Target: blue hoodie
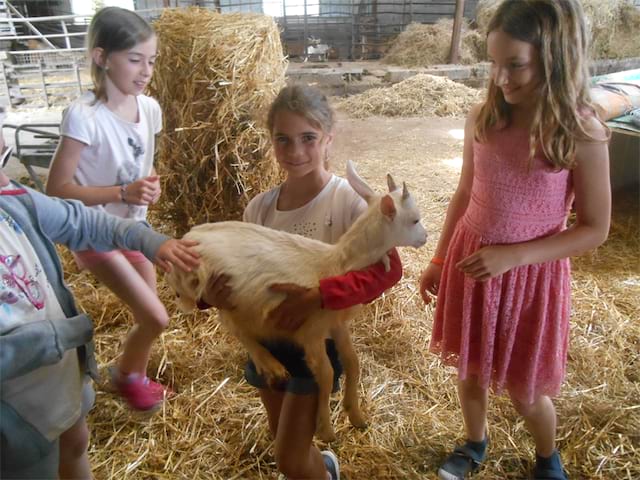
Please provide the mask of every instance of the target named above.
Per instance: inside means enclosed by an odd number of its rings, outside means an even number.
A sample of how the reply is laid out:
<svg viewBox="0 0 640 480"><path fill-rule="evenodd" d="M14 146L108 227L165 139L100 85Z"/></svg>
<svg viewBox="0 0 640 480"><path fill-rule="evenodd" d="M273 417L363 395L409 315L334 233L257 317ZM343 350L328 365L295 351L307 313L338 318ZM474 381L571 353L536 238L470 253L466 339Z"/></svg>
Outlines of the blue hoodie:
<svg viewBox="0 0 640 480"><path fill-rule="evenodd" d="M75 251L91 248L100 251L107 251L119 248L141 251L150 261L154 259L159 247L169 238L152 230L146 222L123 219L88 208L78 201L67 201L46 196L12 181L14 189L24 189L24 193L17 195L0 195L0 207L12 217L24 231L38 257L66 318L53 318L43 321L26 323L8 330L2 327L4 319L0 318L0 395L3 382L26 375L42 367L59 362L69 349L77 349L81 367L88 374L97 379L97 373L92 341L93 329L91 319L85 314L78 312L72 294L64 283L62 267L53 243L62 244ZM25 467L48 454L53 445L29 423L29 419L20 415L0 396L0 466L11 469Z"/></svg>

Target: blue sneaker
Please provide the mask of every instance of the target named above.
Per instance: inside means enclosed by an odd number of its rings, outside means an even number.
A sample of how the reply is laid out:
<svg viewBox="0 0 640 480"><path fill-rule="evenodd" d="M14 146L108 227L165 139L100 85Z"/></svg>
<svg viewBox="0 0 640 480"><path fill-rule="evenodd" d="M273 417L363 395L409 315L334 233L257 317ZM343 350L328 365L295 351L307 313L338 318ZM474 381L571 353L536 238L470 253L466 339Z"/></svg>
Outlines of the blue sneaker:
<svg viewBox="0 0 640 480"><path fill-rule="evenodd" d="M326 450L321 452L323 460L328 472L331 476L331 480L340 480L340 472L338 459L334 453L330 450Z"/></svg>
<svg viewBox="0 0 640 480"><path fill-rule="evenodd" d="M464 480L466 476L472 473L478 469L485 457L487 442L486 438L483 442L472 442L468 441L463 445L456 447L452 453L447 457L438 471L438 478L441 480Z"/></svg>
<svg viewBox="0 0 640 480"><path fill-rule="evenodd" d="M550 457L542 457L536 454L536 464L533 471L533 478L536 480L569 480L564 470L558 450L555 450Z"/></svg>

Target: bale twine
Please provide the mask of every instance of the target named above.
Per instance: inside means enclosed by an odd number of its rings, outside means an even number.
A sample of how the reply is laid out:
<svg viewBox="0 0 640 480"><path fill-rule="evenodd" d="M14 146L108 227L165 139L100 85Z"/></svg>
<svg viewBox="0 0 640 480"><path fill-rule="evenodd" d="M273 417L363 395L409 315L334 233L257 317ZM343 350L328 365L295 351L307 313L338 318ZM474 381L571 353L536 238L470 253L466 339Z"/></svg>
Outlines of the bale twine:
<svg viewBox="0 0 640 480"><path fill-rule="evenodd" d="M277 26L271 17L252 14L219 14L206 9L166 9L154 25L159 39L159 53L150 89L153 96L158 99L164 114L164 128L160 142L156 168L162 177L163 195L153 214L162 218L162 223L180 235L193 225L213 221L239 219L249 199L254 195L275 185L281 177L272 154L268 133L262 126L262 120L270 104L284 84L286 66Z"/></svg>
<svg viewBox="0 0 640 480"><path fill-rule="evenodd" d="M335 103L337 108L356 118L362 118L375 115L392 117L403 116L465 116L471 106L481 100L481 91L466 86L443 77L426 74L418 74L389 87L371 89Z"/></svg>

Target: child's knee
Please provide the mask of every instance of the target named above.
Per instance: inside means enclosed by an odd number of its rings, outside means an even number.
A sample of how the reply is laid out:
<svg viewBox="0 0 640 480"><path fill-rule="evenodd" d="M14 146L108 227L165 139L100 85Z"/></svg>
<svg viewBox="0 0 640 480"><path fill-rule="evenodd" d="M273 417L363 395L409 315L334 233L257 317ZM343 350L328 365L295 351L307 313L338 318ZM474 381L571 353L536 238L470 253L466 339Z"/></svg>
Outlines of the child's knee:
<svg viewBox="0 0 640 480"><path fill-rule="evenodd" d="M60 436L60 456L62 463L66 460L74 460L83 456L87 451L89 443L89 431L85 421L83 419Z"/></svg>
<svg viewBox="0 0 640 480"><path fill-rule="evenodd" d="M139 323L142 328L155 336L159 336L167 327L169 323L169 316L164 308L159 308L152 311L142 314L143 318Z"/></svg>
<svg viewBox="0 0 640 480"><path fill-rule="evenodd" d="M530 417L544 410L544 408L546 405L548 397L543 396L539 397L531 403L524 402L516 398L512 395L510 395L512 404L520 416L525 417Z"/></svg>

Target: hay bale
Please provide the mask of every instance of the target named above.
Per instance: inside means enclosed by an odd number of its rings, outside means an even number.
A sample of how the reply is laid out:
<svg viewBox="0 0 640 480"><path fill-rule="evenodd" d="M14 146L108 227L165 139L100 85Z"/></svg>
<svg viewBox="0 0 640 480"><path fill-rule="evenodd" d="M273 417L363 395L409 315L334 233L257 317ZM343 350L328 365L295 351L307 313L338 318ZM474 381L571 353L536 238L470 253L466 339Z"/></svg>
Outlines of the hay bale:
<svg viewBox="0 0 640 480"><path fill-rule="evenodd" d="M164 129L160 142L156 167L162 177L163 195L154 213L178 234L182 234L195 224L211 221L239 219L249 199L257 193L273 186L280 180L279 170L271 152L270 141L261 121L270 104L284 84L286 66L277 26L271 17L252 14L219 14L206 9L166 9L154 25L159 39L159 53L150 90L162 107L164 114Z"/></svg>
<svg viewBox="0 0 640 480"><path fill-rule="evenodd" d="M640 57L640 10L634 6L632 0L582 0L584 10L591 33L590 42L591 40L590 51L592 59Z"/></svg>
<svg viewBox="0 0 640 480"><path fill-rule="evenodd" d="M362 118L374 115L394 117L399 116L437 116L441 117L466 115L472 105L480 101L481 97L480 91L453 81L447 78L425 74L419 74L389 87L371 89L362 93L337 102L336 107L341 110L356 118Z"/></svg>
<svg viewBox="0 0 640 480"><path fill-rule="evenodd" d="M640 11L634 5L632 0L581 0L585 15L591 34L589 38L591 43L590 56L594 59L640 57L640 35L636 32L640 31ZM477 5L476 16L479 31L484 36L486 32L489 22L502 0L480 0Z"/></svg>
<svg viewBox="0 0 640 480"><path fill-rule="evenodd" d="M393 42L388 52L383 59L383 63L411 67L422 67L430 65L447 63L450 48L453 25L453 20L444 18L433 24L427 24L411 23ZM484 43L478 41L483 39L473 30L469 30L468 21L464 20L462 28L460 50L460 64L474 64L484 57Z"/></svg>

